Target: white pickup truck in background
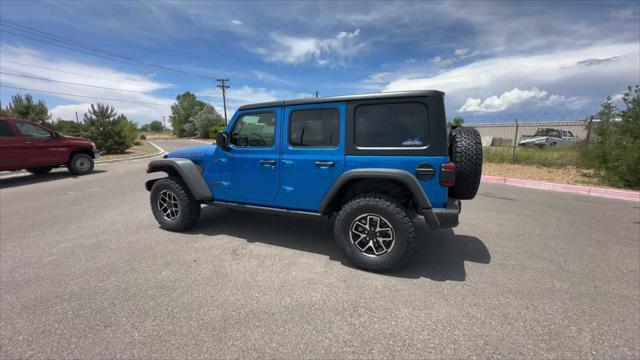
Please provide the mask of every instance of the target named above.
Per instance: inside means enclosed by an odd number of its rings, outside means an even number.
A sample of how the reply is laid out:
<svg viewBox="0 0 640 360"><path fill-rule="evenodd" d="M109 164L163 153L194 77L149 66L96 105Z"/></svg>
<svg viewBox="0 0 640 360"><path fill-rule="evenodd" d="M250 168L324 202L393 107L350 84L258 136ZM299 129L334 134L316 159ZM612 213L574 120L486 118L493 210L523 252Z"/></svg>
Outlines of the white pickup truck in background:
<svg viewBox="0 0 640 360"><path fill-rule="evenodd" d="M575 136L572 132L564 129L542 128L538 128L534 135L522 135L519 142L519 146L536 146L541 148L546 146L550 146L570 144L574 144L578 142L579 138Z"/></svg>

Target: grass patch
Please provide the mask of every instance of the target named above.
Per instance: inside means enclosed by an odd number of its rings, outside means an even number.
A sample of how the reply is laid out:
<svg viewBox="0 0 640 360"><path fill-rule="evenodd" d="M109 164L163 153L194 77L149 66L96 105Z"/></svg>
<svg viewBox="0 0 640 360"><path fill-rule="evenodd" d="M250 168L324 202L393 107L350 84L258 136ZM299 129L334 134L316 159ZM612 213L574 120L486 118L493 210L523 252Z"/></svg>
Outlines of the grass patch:
<svg viewBox="0 0 640 360"><path fill-rule="evenodd" d="M120 153L112 154L101 155L98 161L103 160L109 160L122 159L141 156L154 154L158 152L158 149L146 141L142 141L139 145L135 145L130 148L124 152Z"/></svg>
<svg viewBox="0 0 640 360"><path fill-rule="evenodd" d="M507 163L527 165L534 165L553 168L561 168L569 166L579 168L585 166L580 147L575 145L569 146L556 146L541 148L517 147L514 161L512 153L513 149L509 147L485 147L483 150L483 161L490 163Z"/></svg>

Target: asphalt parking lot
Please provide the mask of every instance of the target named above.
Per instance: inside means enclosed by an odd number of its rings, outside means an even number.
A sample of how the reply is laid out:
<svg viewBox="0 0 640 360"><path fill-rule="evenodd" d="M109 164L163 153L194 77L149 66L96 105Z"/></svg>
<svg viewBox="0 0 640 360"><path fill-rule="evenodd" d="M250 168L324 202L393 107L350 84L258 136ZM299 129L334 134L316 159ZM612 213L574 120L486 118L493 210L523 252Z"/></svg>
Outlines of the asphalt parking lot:
<svg viewBox="0 0 640 360"><path fill-rule="evenodd" d="M489 184L483 184L476 200L464 202L460 226L454 230L432 231L422 224L416 231L419 238L416 256L406 269L388 274L369 273L350 267L333 242L330 224L325 219L271 215L211 208L204 209L198 225L186 234L160 230L151 213L143 181L160 175L145 173L146 160L98 165L94 174L76 178L59 169L46 177L0 175L0 358L199 358L425 358L429 357L482 358L640 358L640 212L639 203ZM166 151L198 144L186 141L157 141Z"/></svg>

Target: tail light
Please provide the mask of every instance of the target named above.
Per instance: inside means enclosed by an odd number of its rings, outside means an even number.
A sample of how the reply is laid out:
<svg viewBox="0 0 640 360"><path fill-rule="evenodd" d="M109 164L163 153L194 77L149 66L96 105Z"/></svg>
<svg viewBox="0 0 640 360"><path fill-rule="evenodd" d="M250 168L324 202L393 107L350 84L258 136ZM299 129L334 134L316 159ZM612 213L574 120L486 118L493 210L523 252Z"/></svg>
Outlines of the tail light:
<svg viewBox="0 0 640 360"><path fill-rule="evenodd" d="M449 162L441 164L440 181L440 185L446 187L453 187L455 184L455 172L457 168L455 164L456 163Z"/></svg>

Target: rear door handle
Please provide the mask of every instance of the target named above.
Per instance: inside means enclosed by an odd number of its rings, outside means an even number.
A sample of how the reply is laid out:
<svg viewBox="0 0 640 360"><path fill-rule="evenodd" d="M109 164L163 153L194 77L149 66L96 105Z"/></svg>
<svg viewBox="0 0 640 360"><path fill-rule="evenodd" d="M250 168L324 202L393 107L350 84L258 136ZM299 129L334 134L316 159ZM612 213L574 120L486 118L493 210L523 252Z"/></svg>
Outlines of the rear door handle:
<svg viewBox="0 0 640 360"><path fill-rule="evenodd" d="M335 163L332 161L316 161L315 164L316 167L331 167L335 166Z"/></svg>
<svg viewBox="0 0 640 360"><path fill-rule="evenodd" d="M274 160L263 159L259 161L261 165L266 166L275 166L276 161Z"/></svg>

